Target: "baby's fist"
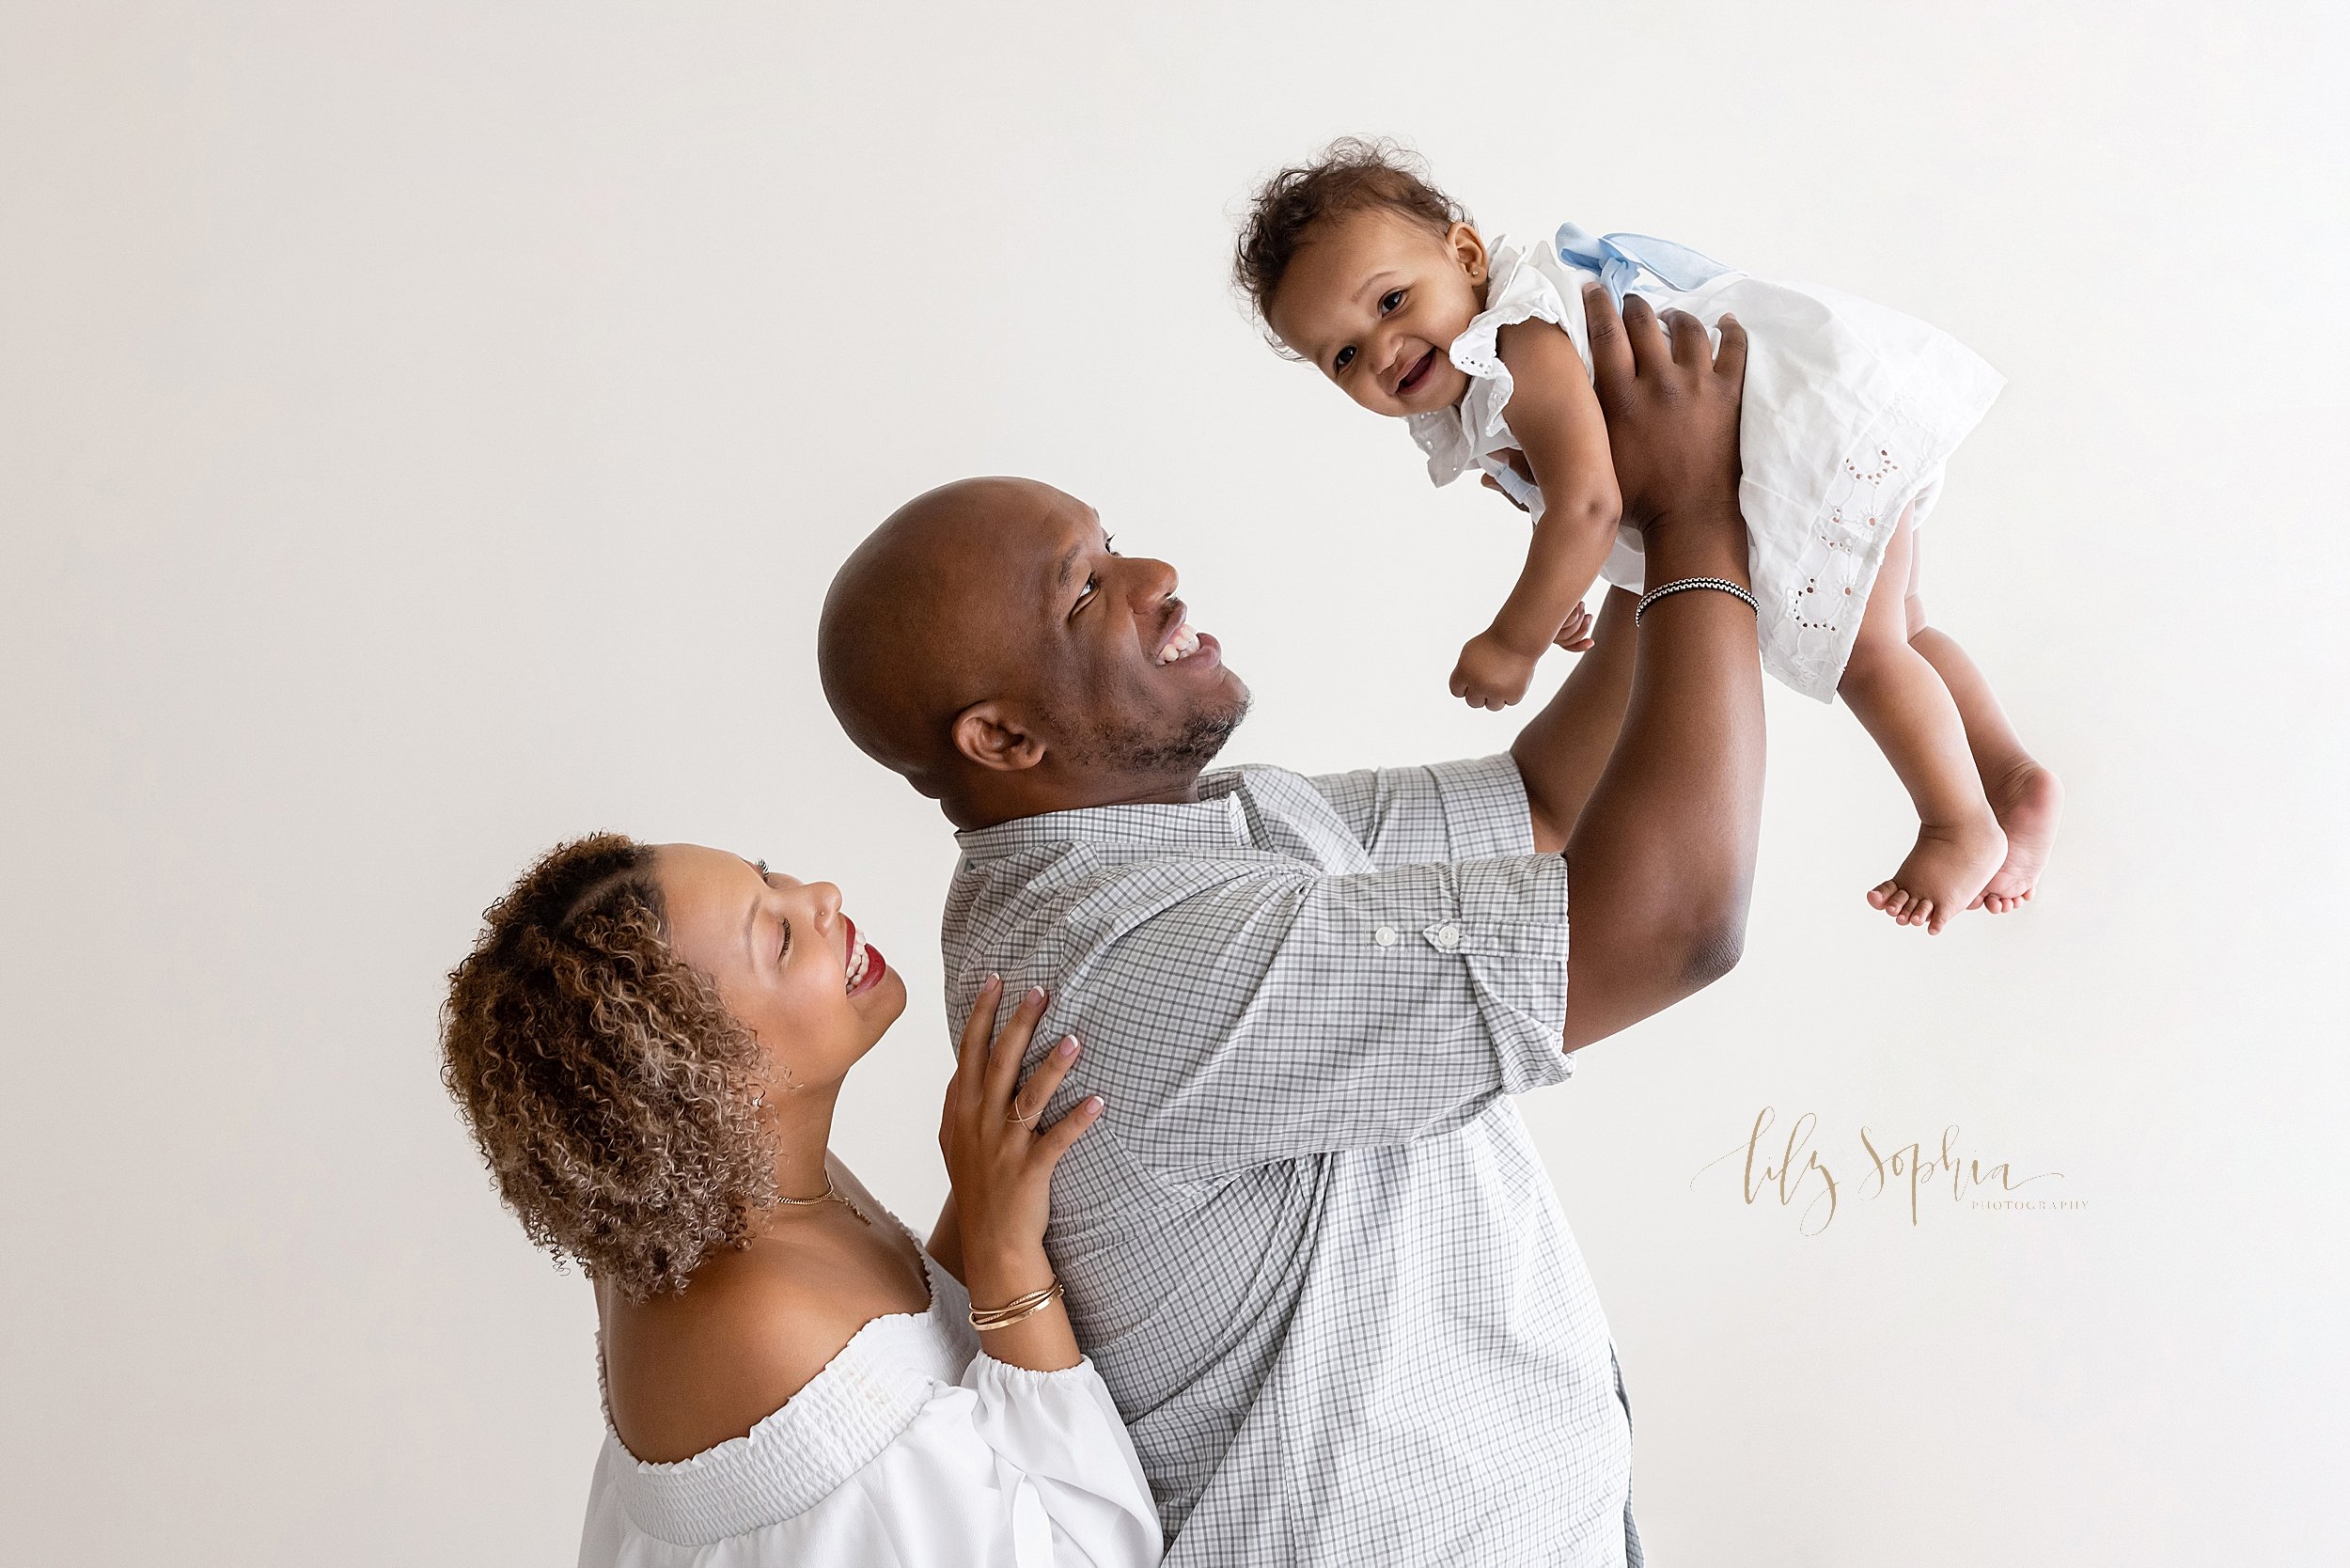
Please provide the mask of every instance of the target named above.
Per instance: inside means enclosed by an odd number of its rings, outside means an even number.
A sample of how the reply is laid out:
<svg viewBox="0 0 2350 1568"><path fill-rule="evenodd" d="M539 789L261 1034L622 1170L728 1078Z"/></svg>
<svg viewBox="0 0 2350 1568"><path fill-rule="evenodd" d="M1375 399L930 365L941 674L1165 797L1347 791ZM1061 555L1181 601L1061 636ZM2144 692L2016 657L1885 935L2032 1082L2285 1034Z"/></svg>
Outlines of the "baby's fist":
<svg viewBox="0 0 2350 1568"><path fill-rule="evenodd" d="M1496 712L1524 698L1540 655L1528 656L1512 647L1490 629L1465 644L1450 681L1450 691L1472 706Z"/></svg>

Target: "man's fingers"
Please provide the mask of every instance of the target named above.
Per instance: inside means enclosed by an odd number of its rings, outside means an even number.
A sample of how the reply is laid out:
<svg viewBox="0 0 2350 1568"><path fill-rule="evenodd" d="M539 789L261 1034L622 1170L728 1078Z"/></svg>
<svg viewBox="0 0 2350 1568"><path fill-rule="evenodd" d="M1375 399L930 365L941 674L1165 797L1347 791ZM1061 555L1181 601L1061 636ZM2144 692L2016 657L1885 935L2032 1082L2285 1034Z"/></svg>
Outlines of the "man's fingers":
<svg viewBox="0 0 2350 1568"><path fill-rule="evenodd" d="M1523 512L1528 510L1492 475L1488 473L1480 476L1480 482L1483 487L1501 495L1514 507Z"/></svg>
<svg viewBox="0 0 2350 1568"><path fill-rule="evenodd" d="M1677 365L1701 368L1712 361L1712 347L1702 322L1687 310L1675 309L1668 312L1663 320L1669 333L1672 356Z"/></svg>
<svg viewBox="0 0 2350 1568"><path fill-rule="evenodd" d="M1612 387L1627 384L1636 374L1635 361L1622 321L1607 290L1594 282L1583 290L1588 342L1594 372L1603 398L1608 395Z"/></svg>
<svg viewBox="0 0 2350 1568"><path fill-rule="evenodd" d="M1622 313L1623 327L1635 366L1640 374L1653 373L1669 356L1668 345L1653 307L1639 295L1627 296Z"/></svg>
<svg viewBox="0 0 2350 1568"><path fill-rule="evenodd" d="M1013 1119L1031 1122L1050 1101L1076 1059L1077 1043L1073 1035L1063 1039L1045 1058L1022 1084L1010 1102L1009 1110Z"/></svg>
<svg viewBox="0 0 2350 1568"><path fill-rule="evenodd" d="M1713 362L1716 374L1735 384L1742 384L1747 363L1748 343L1746 330L1733 315L1724 314L1717 322L1721 343Z"/></svg>
<svg viewBox="0 0 2350 1568"><path fill-rule="evenodd" d="M1036 1026L1045 1010L1046 998L1042 987L1031 987L995 1038L986 1068L985 1090L987 1105L1008 1104L1018 1072Z"/></svg>

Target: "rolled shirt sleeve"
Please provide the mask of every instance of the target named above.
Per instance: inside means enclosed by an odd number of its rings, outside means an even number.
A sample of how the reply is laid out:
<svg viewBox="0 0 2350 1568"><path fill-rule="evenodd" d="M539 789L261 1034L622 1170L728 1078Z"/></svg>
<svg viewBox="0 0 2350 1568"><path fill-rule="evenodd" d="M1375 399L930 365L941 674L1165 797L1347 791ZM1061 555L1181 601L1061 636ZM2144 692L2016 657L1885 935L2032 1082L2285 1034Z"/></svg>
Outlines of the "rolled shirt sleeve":
<svg viewBox="0 0 2350 1568"><path fill-rule="evenodd" d="M1198 803L1079 809L968 832L946 920L952 1011L965 1007L991 968L1015 981L1003 999L1007 1013L1028 978L1048 982L1052 1002L1030 1048L1032 1061L1066 1032L1088 1046L1048 1114L1062 1115L1081 1093L1101 1093L1109 1105L1108 1138L1159 1180L1202 1180L1276 1160L1409 1142L1465 1125L1499 1096L1565 1080L1574 1064L1562 1048L1568 942L1568 868L1562 856L1534 853L1525 788L1509 756L1310 777L1251 767L1204 778Z"/></svg>
<svg viewBox="0 0 2350 1568"><path fill-rule="evenodd" d="M1521 773L1513 758L1505 753L1484 758L1418 766L1368 769L1308 778L1380 868L1437 860L1463 860L1531 853L1534 848L1529 807Z"/></svg>
<svg viewBox="0 0 2350 1568"><path fill-rule="evenodd" d="M1554 854L1410 864L1369 874L1312 877L1284 868L1234 878L1167 907L1101 947L1063 981L1048 1027L1129 1043L1093 1064L1089 1082L1111 1102L1120 1142L1161 1174L1203 1176L1298 1155L1406 1141L1453 1129L1479 1115L1494 1097L1564 1080L1574 1069L1561 1043L1566 998L1567 863Z"/></svg>

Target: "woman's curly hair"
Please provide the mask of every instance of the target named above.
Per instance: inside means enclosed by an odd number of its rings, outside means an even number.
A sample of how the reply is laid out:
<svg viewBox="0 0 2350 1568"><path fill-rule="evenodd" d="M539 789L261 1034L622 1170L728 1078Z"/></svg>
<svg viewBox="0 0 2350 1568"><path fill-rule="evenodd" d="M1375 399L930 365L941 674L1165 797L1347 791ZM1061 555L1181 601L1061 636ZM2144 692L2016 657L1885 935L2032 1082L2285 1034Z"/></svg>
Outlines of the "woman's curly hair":
<svg viewBox="0 0 2350 1568"><path fill-rule="evenodd" d="M1453 224L1470 221L1466 210L1432 183L1424 162L1393 139L1347 136L1332 142L1309 162L1280 169L1257 187L1234 247L1233 281L1247 299L1260 322L1286 271L1317 225L1338 215L1373 208L1388 211L1443 235ZM1277 351L1288 352L1267 327L1267 336Z"/></svg>
<svg viewBox="0 0 2350 1568"><path fill-rule="evenodd" d="M760 1056L754 1035L727 1011L709 980L673 956L650 849L620 835L600 834L562 844L542 857L486 914L484 933L450 976L442 1033L444 1082L458 1101L503 1198L535 1243L635 1298L680 1288L709 1253L742 1243L750 1213L773 1200L773 1139L759 1107Z"/></svg>

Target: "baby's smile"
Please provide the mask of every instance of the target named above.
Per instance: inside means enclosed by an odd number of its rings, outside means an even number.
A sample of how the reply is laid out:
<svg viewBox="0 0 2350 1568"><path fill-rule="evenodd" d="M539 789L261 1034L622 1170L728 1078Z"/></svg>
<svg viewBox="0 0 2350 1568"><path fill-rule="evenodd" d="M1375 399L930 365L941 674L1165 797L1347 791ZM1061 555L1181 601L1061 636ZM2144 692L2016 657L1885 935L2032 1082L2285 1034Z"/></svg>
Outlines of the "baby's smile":
<svg viewBox="0 0 2350 1568"><path fill-rule="evenodd" d="M1408 399L1426 383L1435 365L1439 352L1432 346L1416 360L1411 363L1391 389L1392 395L1400 400Z"/></svg>

